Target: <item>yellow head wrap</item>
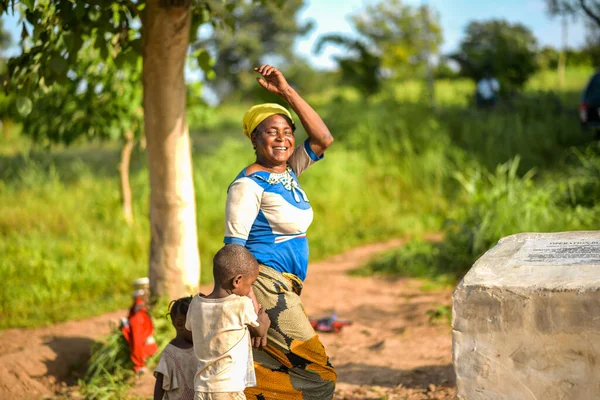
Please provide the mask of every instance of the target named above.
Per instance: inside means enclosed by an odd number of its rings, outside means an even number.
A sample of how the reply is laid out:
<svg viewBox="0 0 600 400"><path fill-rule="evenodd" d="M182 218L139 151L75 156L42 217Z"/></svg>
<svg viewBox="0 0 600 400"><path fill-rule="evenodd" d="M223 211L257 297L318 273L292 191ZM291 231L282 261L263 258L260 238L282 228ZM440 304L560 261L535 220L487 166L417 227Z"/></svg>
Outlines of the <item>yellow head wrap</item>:
<svg viewBox="0 0 600 400"><path fill-rule="evenodd" d="M243 118L243 133L249 138L256 127L262 122L269 117L276 114L282 114L288 117L293 123L293 119L291 113L281 105L274 103L266 103L253 106L246 113Z"/></svg>

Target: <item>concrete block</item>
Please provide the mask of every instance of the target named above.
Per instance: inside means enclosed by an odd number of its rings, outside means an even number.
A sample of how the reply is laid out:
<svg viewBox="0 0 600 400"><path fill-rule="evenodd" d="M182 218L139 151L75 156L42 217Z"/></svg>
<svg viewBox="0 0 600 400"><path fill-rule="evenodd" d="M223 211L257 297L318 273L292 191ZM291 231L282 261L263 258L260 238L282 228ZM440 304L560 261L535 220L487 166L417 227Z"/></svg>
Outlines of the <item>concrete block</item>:
<svg viewBox="0 0 600 400"><path fill-rule="evenodd" d="M459 399L475 400L480 399L525 400L600 399L600 231L552 233L524 233L506 237L479 259L455 289L453 296L453 362L457 378L457 393Z"/></svg>

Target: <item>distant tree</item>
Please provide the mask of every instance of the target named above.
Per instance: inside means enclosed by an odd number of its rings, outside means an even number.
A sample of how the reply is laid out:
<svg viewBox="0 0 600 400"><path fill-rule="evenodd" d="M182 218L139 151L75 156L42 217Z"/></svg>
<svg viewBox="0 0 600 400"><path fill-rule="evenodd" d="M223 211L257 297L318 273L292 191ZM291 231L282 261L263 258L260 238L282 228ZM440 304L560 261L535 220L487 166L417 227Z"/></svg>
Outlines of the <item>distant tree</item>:
<svg viewBox="0 0 600 400"><path fill-rule="evenodd" d="M368 5L365 10L352 16L351 20L361 36L367 39L367 43L373 47L376 53L382 60L381 66L387 75L400 78L412 78L423 71L425 64L424 55L428 54L433 55L437 54L443 39L441 28L437 14L425 5L419 7L405 4L400 0L389 0Z"/></svg>
<svg viewBox="0 0 600 400"><path fill-rule="evenodd" d="M582 47L578 49L566 49L566 66L574 67L581 66L593 66L594 64L593 53L594 51L592 42L588 42ZM560 51L550 46L545 46L537 53L537 61L540 69L555 69L558 67L560 56Z"/></svg>
<svg viewBox="0 0 600 400"><path fill-rule="evenodd" d="M546 3L549 13L553 15L584 15L591 21L599 27L600 27L600 0L546 0Z"/></svg>
<svg viewBox="0 0 600 400"><path fill-rule="evenodd" d="M9 134L4 124L6 123L8 119L12 117L14 113L15 97L12 92L4 91L0 91L0 126L4 134L5 140ZM5 52L10 46L12 42L12 38L9 32L4 29L3 25L4 21L0 18L0 82L4 81L8 78L5 75L7 71L7 57L5 56Z"/></svg>
<svg viewBox="0 0 600 400"><path fill-rule="evenodd" d="M340 35L332 35L322 36L317 43L315 49L315 53L319 54L327 44L332 44L347 49L353 54L349 56L335 56L334 59L338 64L341 74L342 81L359 89L367 97L373 95L379 91L381 84L381 57L375 54L364 41Z"/></svg>
<svg viewBox="0 0 600 400"><path fill-rule="evenodd" d="M553 47L549 46L545 46L539 50L536 57L539 68L543 70L549 69L553 69L557 68L559 60L560 55L560 51Z"/></svg>
<svg viewBox="0 0 600 400"><path fill-rule="evenodd" d="M272 1L265 2L263 7L258 7L251 2L241 1L233 5L231 9L232 14L236 16L234 29L220 29L216 30L206 38L198 40L193 47L199 49L207 49L214 55L215 63L213 67L215 77L208 83L222 99L233 92L246 91L255 87L255 75L252 71L252 67L275 59L280 61L276 65L281 66L294 57L293 50L293 44L296 38L307 33L312 27L312 23L299 24L297 20L297 13L305 4L305 0L288 0L280 4Z"/></svg>
<svg viewBox="0 0 600 400"><path fill-rule="evenodd" d="M10 33L3 28L4 21L0 19L0 59L5 59L4 55L3 55L5 50L11 45L12 39Z"/></svg>
<svg viewBox="0 0 600 400"><path fill-rule="evenodd" d="M379 88L382 76L404 79L423 75L428 56L437 54L442 41L442 32L437 15L426 6L420 7L405 4L400 0L388 0L369 5L362 11L351 17L352 23L360 38L354 38L336 34L321 36L315 48L315 52L320 52L328 43L349 49L350 54L336 57L344 80L359 87L366 94L375 93Z"/></svg>
<svg viewBox="0 0 600 400"><path fill-rule="evenodd" d="M501 83L503 87L520 88L537 69L536 55L537 51L537 41L532 32L525 26L517 23L513 24L503 20L491 20L482 22L473 21L467 26L465 36L460 44L458 52L449 56L459 64L462 75L476 80L480 79L484 74L486 70L490 70Z"/></svg>
<svg viewBox="0 0 600 400"><path fill-rule="evenodd" d="M434 69L434 75L436 79L454 79L459 76L459 72L457 68L452 68L450 65L449 60L444 57L440 57Z"/></svg>
<svg viewBox="0 0 600 400"><path fill-rule="evenodd" d="M586 41L581 51L588 55L591 65L596 68L600 67L600 27L594 23L590 23L588 22L586 27L587 29L586 37Z"/></svg>

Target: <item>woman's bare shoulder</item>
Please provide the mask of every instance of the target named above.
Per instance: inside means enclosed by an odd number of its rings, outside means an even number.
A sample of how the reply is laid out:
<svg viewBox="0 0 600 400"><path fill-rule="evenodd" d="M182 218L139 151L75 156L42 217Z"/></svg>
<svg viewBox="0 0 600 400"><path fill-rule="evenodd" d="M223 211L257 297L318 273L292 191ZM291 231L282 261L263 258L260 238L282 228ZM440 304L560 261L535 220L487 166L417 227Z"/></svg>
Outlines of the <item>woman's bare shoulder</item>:
<svg viewBox="0 0 600 400"><path fill-rule="evenodd" d="M256 172L262 171L263 170L259 164L255 163L253 163L245 168L246 176L250 175Z"/></svg>

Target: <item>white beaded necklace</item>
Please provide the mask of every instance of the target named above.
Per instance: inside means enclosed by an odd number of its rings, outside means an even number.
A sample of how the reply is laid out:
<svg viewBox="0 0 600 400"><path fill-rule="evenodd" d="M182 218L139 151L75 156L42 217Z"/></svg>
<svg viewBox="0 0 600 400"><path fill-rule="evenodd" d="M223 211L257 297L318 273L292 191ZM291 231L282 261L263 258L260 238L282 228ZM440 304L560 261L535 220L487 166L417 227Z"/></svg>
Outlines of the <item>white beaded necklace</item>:
<svg viewBox="0 0 600 400"><path fill-rule="evenodd" d="M293 195L296 202L300 202L300 195L305 202L309 202L309 201L305 193L291 174L291 168L288 164L285 171L281 173L270 173L269 177L270 178L266 179L258 175L257 177L263 180L272 185L275 185L281 183L286 190L291 191Z"/></svg>

